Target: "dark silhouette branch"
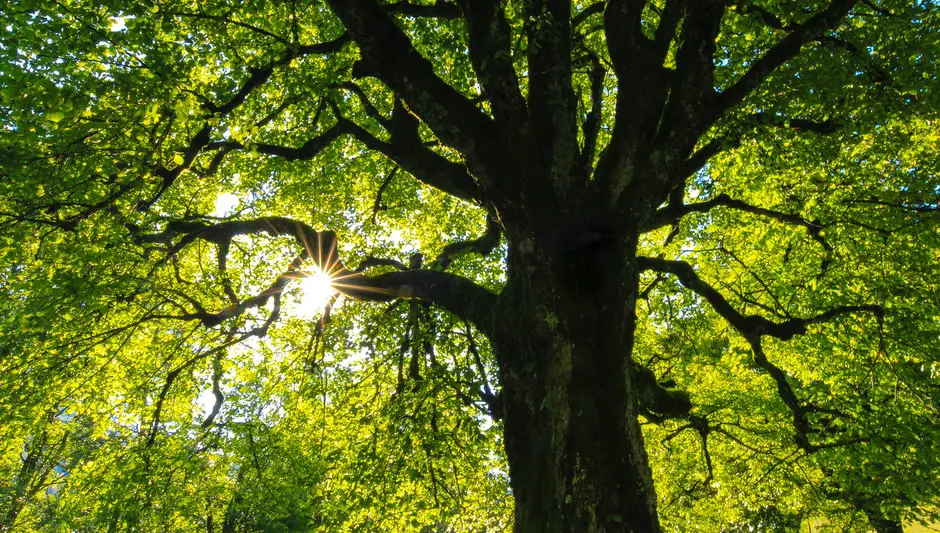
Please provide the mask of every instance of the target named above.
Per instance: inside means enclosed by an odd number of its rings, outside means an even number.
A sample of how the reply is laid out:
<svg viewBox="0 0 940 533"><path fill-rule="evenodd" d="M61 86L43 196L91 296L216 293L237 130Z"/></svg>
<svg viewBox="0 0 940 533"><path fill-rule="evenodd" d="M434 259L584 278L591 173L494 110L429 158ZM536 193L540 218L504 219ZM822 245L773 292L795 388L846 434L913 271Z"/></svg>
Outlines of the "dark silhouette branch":
<svg viewBox="0 0 940 533"><path fill-rule="evenodd" d="M365 271L366 269L380 267L391 267L401 271L408 270L408 266L401 262L395 259L374 257L371 256L364 259L353 271L355 273L360 273Z"/></svg>
<svg viewBox="0 0 940 533"><path fill-rule="evenodd" d="M639 262L642 269L668 273L676 276L682 285L704 298L714 310L746 338L758 338L762 336L770 336L782 340L788 340L797 335L805 334L808 326L825 322L841 315L859 312L869 312L879 316L883 316L883 310L880 306L868 304L864 305L849 305L836 307L810 318L794 318L781 322L774 322L758 315L745 315L739 312L714 288L699 277L690 264L680 261L646 257L640 257Z"/></svg>
<svg viewBox="0 0 940 533"><path fill-rule="evenodd" d="M658 228L675 223L683 217L691 213L705 213L718 206L722 206L770 218L786 224L801 226L805 228L807 232L826 252L826 258L822 266L823 272L828 267L833 248L825 239L821 233L825 226L817 220L809 221L797 215L754 206L743 201L734 199L725 194L721 194L713 199L695 204L671 204L657 211L647 222L643 227L643 231L651 231Z"/></svg>
<svg viewBox="0 0 940 533"><path fill-rule="evenodd" d="M390 120L380 113L359 85L351 81L345 81L331 86L331 88L345 90L354 94L360 102L367 115L380 123L386 129L390 129Z"/></svg>
<svg viewBox="0 0 940 533"><path fill-rule="evenodd" d="M469 53L472 64L483 91L491 103L493 115L502 130L509 132L508 137L516 139L516 142L523 142L529 118L513 63L511 40L511 31L504 14L505 3L498 0L459 0L467 25L469 40Z"/></svg>
<svg viewBox="0 0 940 533"><path fill-rule="evenodd" d="M391 171L387 172L385 177L377 190L370 219L373 224L375 223L379 211L387 210L389 208L383 202L383 197L385 192L397 173L397 171L402 167L395 166Z"/></svg>
<svg viewBox="0 0 940 533"><path fill-rule="evenodd" d="M497 220L491 216L487 216L487 227L485 233L478 238L470 240L451 243L445 246L439 257L431 263L431 268L438 268L442 270L446 270L452 261L458 257L470 253L477 253L483 256L489 255L496 247L499 243L501 231Z"/></svg>
<svg viewBox="0 0 940 533"><path fill-rule="evenodd" d="M691 149L698 138L712 122L710 115L711 101L714 91L714 58L717 38L725 8L724 2L713 0L688 1L685 7L686 15L682 20L681 43L676 54L676 70L671 79L668 101L663 112L662 127L657 133L657 142L682 150Z"/></svg>
<svg viewBox="0 0 940 533"><path fill-rule="evenodd" d="M694 174L703 168L711 158L729 149L736 148L739 144L738 139L718 138L709 142L692 154L686 161L683 168L680 173L682 180Z"/></svg>
<svg viewBox="0 0 940 533"><path fill-rule="evenodd" d="M803 45L815 39L828 30L835 27L848 13L855 4L856 0L833 0L828 7L811 17L805 22L795 26L786 36L759 59L753 63L749 70L733 84L717 95L713 118L717 118L727 110L741 102L772 73L798 54Z"/></svg>
<svg viewBox="0 0 940 533"><path fill-rule="evenodd" d="M260 142L251 144L246 146L236 141L223 141L212 144L221 148L240 149L250 149L262 154L280 157L289 161L304 160L309 160L318 155L332 142L345 134L350 133L352 129L349 123L341 120L324 132L304 142L301 146L297 148Z"/></svg>
<svg viewBox="0 0 940 533"><path fill-rule="evenodd" d="M822 121L800 118L790 118L785 116L765 113L755 113L740 121L739 128L732 127L732 129L745 128L749 129L755 126L764 125L823 135L830 135L842 129L843 125L831 119ZM694 152L685 162L680 169L678 178L683 179L694 174L703 168L711 158L727 150L737 148L744 134L740 133L734 136L726 135L715 138Z"/></svg>
<svg viewBox="0 0 940 533"><path fill-rule="evenodd" d="M202 240L218 245L230 242L238 235L266 235L291 237L302 251L283 274L277 277L267 289L258 294L215 313L208 312L195 304L197 311L178 315L154 315L154 318L193 320L199 320L207 327L214 327L226 320L240 315L249 309L264 306L272 297L278 305L280 296L291 280L304 277L301 268L306 261L311 261L332 277L334 289L348 297L366 301L384 302L400 298L416 298L435 304L468 321L484 332L492 332L491 311L496 299L495 294L465 278L439 271L413 269L370 276L346 269L337 254L337 237L333 231L317 231L305 223L282 217L264 217L243 221L227 221L211 224L198 221L175 221L168 223L164 231L154 234L144 234L132 227L137 243L163 243L168 246L167 254L154 268L158 268L195 241ZM277 305L271 316L276 318Z"/></svg>
<svg viewBox="0 0 940 533"><path fill-rule="evenodd" d="M291 44L287 39L257 26L223 16L200 12L196 13L177 11L168 11L167 14L175 16L219 22L227 25L229 24L243 28L268 37L277 41L285 45Z"/></svg>
<svg viewBox="0 0 940 533"><path fill-rule="evenodd" d="M416 133L412 134L403 128L391 127L392 138L387 142L379 139L357 125L349 123L348 127L355 138L368 148L380 152L417 179L422 182L458 198L474 202L479 200L480 194L479 189L465 166L453 162L431 150L421 142Z"/></svg>
<svg viewBox="0 0 940 533"><path fill-rule="evenodd" d="M250 69L249 77L234 94L225 103L216 104L202 97L203 106L209 113L218 117L225 116L243 103L254 90L268 81L276 68L288 64L294 59L305 55L330 53L338 51L350 40L347 33L332 41L310 45L291 47L278 59L263 67ZM150 198L139 203L138 209L147 210L155 204L183 172L191 167L192 163L211 142L212 126L207 124L192 137L187 148L182 151L183 162L171 169L159 163L152 173L162 181L157 190Z"/></svg>
<svg viewBox="0 0 940 533"><path fill-rule="evenodd" d="M687 0L668 0L665 5L660 14L660 19L655 32L654 41L654 56L661 65L664 62L670 45L675 37L679 22L682 18Z"/></svg>
<svg viewBox="0 0 940 533"><path fill-rule="evenodd" d="M758 315L745 315L739 312L714 288L699 277L688 263L657 258L639 257L639 263L643 269L669 273L677 277L680 283L700 296L723 318L749 342L753 351L755 365L767 372L775 382L780 397L792 414L797 445L808 454L817 448L809 440L810 427L806 408L801 404L788 380L785 372L767 359L762 346L762 337L768 336L787 341L797 335L805 334L809 325L823 323L842 315L860 312L873 313L880 322L883 318L884 310L878 305L849 305L836 307L809 318L793 318L780 322L774 322Z"/></svg>
<svg viewBox="0 0 940 533"><path fill-rule="evenodd" d="M278 59L264 66L250 69L248 77L237 92L224 103L220 104L214 104L207 100L204 105L209 112L218 116L223 116L242 104L248 96L258 87L266 83L277 67L289 64L292 60L303 56L317 54L326 54L339 51L346 44L351 41L349 33L345 33L331 41L309 45L292 46Z"/></svg>
<svg viewBox="0 0 940 533"><path fill-rule="evenodd" d="M603 91L606 72L597 56L590 52L588 58L591 64L591 70L589 75L591 91L591 108L584 120L582 127L584 140L580 155L579 167L585 181L589 178L593 168L597 147L598 136L600 131L603 107Z"/></svg>
<svg viewBox="0 0 940 533"><path fill-rule="evenodd" d="M472 102L436 75L430 62L419 53L383 6L374 0L329 0L330 6L346 27L358 45L362 60L354 65L353 76L374 76L383 81L391 90L408 104L408 110L422 119L440 140L463 153L471 167L480 169L478 177L489 177L483 168L498 168L496 154L500 135L492 120Z"/></svg>
<svg viewBox="0 0 940 533"><path fill-rule="evenodd" d="M220 381L223 374L222 369L222 360L223 352L218 352L213 359L212 391L215 400L212 409L201 425L202 429L207 429L213 424L221 409L225 397L221 390Z"/></svg>
<svg viewBox="0 0 940 533"><path fill-rule="evenodd" d="M605 1L599 1L588 6L573 16L571 20L571 24L572 30L577 30L581 24L585 22L590 17L598 14L602 14L606 6Z"/></svg>

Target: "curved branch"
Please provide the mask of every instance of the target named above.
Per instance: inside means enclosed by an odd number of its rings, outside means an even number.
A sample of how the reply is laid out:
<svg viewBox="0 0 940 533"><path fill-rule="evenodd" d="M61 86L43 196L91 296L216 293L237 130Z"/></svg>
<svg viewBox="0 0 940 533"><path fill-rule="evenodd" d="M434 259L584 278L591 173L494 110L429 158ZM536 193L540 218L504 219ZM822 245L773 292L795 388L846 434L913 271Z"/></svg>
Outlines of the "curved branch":
<svg viewBox="0 0 940 533"><path fill-rule="evenodd" d="M497 299L496 294L466 278L445 272L430 270L408 270L400 272L392 272L371 276L353 273L335 276L333 284L339 292L349 297L365 301L384 302L399 298L407 299L412 298L420 299L436 305L470 322L478 329L488 335L493 332L492 311Z"/></svg>
<svg viewBox="0 0 940 533"><path fill-rule="evenodd" d="M397 105L390 120L375 112L375 117L391 134L390 142L382 141L357 124L341 116L338 109L333 109L337 122L324 132L306 141L299 148L268 143L243 143L231 140L207 142L204 146L210 150L253 150L258 153L284 158L290 161L311 159L320 153L331 143L344 135L351 135L361 142L368 148L382 153L420 181L451 195L472 202L478 200L479 195L476 183L467 171L465 166L452 162L431 150L421 142L417 132L417 121L401 105ZM357 92L354 88L343 84L342 88Z"/></svg>
<svg viewBox="0 0 940 533"><path fill-rule="evenodd" d="M468 163L481 168L496 168L485 163L495 161L493 150L499 144L492 141L500 136L492 121L468 99L436 75L430 62L420 54L384 8L376 0L329 0L329 5L352 35L359 47L362 59L354 68L353 75L370 75L380 79L408 103L409 110L421 118L442 141L456 148L468 158Z"/></svg>
<svg viewBox="0 0 940 533"><path fill-rule="evenodd" d="M586 7L581 11L577 13L572 17L571 24L572 30L575 30L590 17L597 14L602 14L606 6L605 1L599 1Z"/></svg>
<svg viewBox="0 0 940 533"><path fill-rule="evenodd" d="M828 7L801 24L794 26L793 30L752 65L744 75L717 96L712 118L720 117L723 112L739 103L761 84L769 75L799 53L802 46L820 36L823 32L836 26L849 12L856 2L855 0L833 0Z"/></svg>
<svg viewBox="0 0 940 533"><path fill-rule="evenodd" d="M390 120L381 114L365 93L361 86L351 81L344 81L331 86L330 88L346 90L354 94L358 99L367 115L377 121L386 129L390 129Z"/></svg>
<svg viewBox="0 0 940 533"><path fill-rule="evenodd" d="M277 67L288 64L295 58L306 55L331 53L340 50L350 39L347 32L336 39L326 42L289 48L285 54L276 60L262 67L250 69L249 77L235 93L225 103L217 104L202 97L204 107L209 113L218 117L226 115L243 103L256 88L266 83ZM188 146L183 152L183 163L171 169L159 164L153 173L162 180L158 189L149 199L140 201L137 208L144 211L157 202L182 173L190 167L203 148L210 146L211 142L212 127L207 123L190 141Z"/></svg>
<svg viewBox="0 0 940 533"><path fill-rule="evenodd" d="M833 251L833 247L824 238L821 233L825 226L817 220L809 221L797 215L754 206L740 200L736 200L725 194L721 194L711 200L693 204L671 204L657 211L647 222L643 227L643 231L649 231L675 223L684 216L694 212L705 213L717 206L723 206L750 213L771 218L780 222L804 227L809 235L824 248L827 255L824 261L823 270L829 265L829 256Z"/></svg>
<svg viewBox="0 0 940 533"><path fill-rule="evenodd" d="M307 224L284 217L265 217L246 221L227 221L209 225L198 221L172 221L164 231L156 234L136 236L137 243L162 242L170 244L167 256L154 267L164 263L194 241L203 240L219 245L230 242L236 235L259 234L292 237L303 251L291 264L286 272L277 277L269 288L254 296L215 313L199 309L195 312L176 316L161 316L156 318L173 318L185 320L200 320L206 327L213 327L250 309L262 306L272 297L278 305L281 293L292 279L304 277L299 271L306 260L312 261L322 270L330 275L337 291L349 297L361 300L381 302L401 298L418 298L439 306L472 323L484 333L492 332L492 308L496 300L495 294L465 278L444 272L428 270L409 270L369 276L346 269L337 253L337 237L333 231L317 231ZM277 318L278 308L277 304L263 330ZM175 238L182 235L177 243L171 244Z"/></svg>
<svg viewBox="0 0 940 533"><path fill-rule="evenodd" d="M211 14L202 12L197 13L181 11L167 11L168 15L191 18L215 21L220 22L225 25L230 24L252 31L271 38L285 45L289 44L288 40L276 34L254 25L232 19L224 16Z"/></svg>
<svg viewBox="0 0 940 533"><path fill-rule="evenodd" d="M774 114L762 113L755 113L743 119L738 126L749 129L757 125L766 125L823 135L830 135L842 129L842 124L829 118L823 121L801 118L790 118ZM688 157L680 170L678 178L683 179L694 174L703 168L712 157L729 149L737 148L740 144L743 133L736 135L727 135L712 140ZM731 129L737 129L733 125Z"/></svg>
<svg viewBox="0 0 940 533"><path fill-rule="evenodd" d="M513 137L523 142L529 120L525 102L519 87L519 82L514 68L511 47L511 32L504 14L504 2L497 0L460 0L469 35L469 50L470 58L484 93L491 103L494 117L502 130L510 130Z"/></svg>
<svg viewBox="0 0 940 533"><path fill-rule="evenodd" d="M755 365L766 371L775 382L780 398L792 413L796 442L800 448L808 453L818 448L809 441L810 425L807 416L807 408L801 404L787 378L786 372L768 360L762 346L762 336L768 336L784 340L788 340L797 335L805 334L807 326L825 322L841 315L859 312L869 312L874 314L880 322L884 315L884 309L876 305L855 305L839 306L809 318L796 318L777 323L757 315L745 315L739 312L714 288L699 277L688 263L655 258L639 257L640 268L674 274L682 285L703 297L719 315L723 318L747 340L753 351Z"/></svg>
<svg viewBox="0 0 940 533"><path fill-rule="evenodd" d="M588 58L592 67L589 75L591 91L591 109L588 113L582 125L582 129L584 140L579 160L580 171L585 181L589 178L594 162L597 146L597 142L601 126L604 82L606 76L606 72L597 56L593 53L589 53Z"/></svg>
<svg viewBox="0 0 940 533"><path fill-rule="evenodd" d="M870 312L881 318L884 312L880 306L870 304L838 306L811 318L795 318L780 322L774 322L758 315L745 315L739 312L715 289L700 278L691 265L686 262L647 257L638 257L639 263L642 269L672 274L677 277L682 285L703 297L720 316L745 337L749 339L770 336L784 341L806 333L807 326L825 322L841 315L859 312Z"/></svg>
<svg viewBox="0 0 940 533"><path fill-rule="evenodd" d="M769 361L764 353L760 337L747 337L754 356L755 364L767 372L776 383L778 394L793 416L793 424L795 431L795 437L797 445L806 452L814 451L814 446L809 442L808 435L810 431L809 421L804 408L799 401L793 389L787 380L787 375L783 370Z"/></svg>
<svg viewBox="0 0 940 533"><path fill-rule="evenodd" d="M439 268L445 271L454 258L465 254L475 252L483 256L489 255L496 247L499 243L501 230L497 220L491 216L487 216L487 228L484 234L478 238L470 240L451 243L445 246L439 257L431 263L432 268Z"/></svg>
<svg viewBox="0 0 940 533"><path fill-rule="evenodd" d="M654 40L655 48L654 58L660 63L664 62L668 52L670 45L674 40L679 21L681 20L685 7L686 0L668 0L660 15L660 19L656 29Z"/></svg>
<svg viewBox="0 0 940 533"><path fill-rule="evenodd" d="M361 127L350 122L347 126L351 134L368 148L380 152L420 181L458 198L473 202L479 200L480 193L476 183L465 166L451 161L431 150L421 142L416 133L403 133L403 128L389 127L392 134L390 142L380 140Z"/></svg>
<svg viewBox="0 0 940 533"><path fill-rule="evenodd" d="M714 92L714 59L717 38L725 9L724 2L713 0L695 0L685 5L686 15L683 19L680 37L681 44L676 54L677 69L671 79L668 101L663 113L662 126L656 137L661 142L692 147L701 133L705 131L710 123L710 101Z"/></svg>
<svg viewBox="0 0 940 533"><path fill-rule="evenodd" d="M288 49L285 54L276 60L262 67L250 69L248 78L237 92L224 103L218 105L207 101L204 105L208 112L219 115L225 115L243 103L247 97L252 91L266 82L277 67L289 64L293 59L307 55L332 53L338 51L351 40L349 33L345 33L331 41L309 45L303 45Z"/></svg>

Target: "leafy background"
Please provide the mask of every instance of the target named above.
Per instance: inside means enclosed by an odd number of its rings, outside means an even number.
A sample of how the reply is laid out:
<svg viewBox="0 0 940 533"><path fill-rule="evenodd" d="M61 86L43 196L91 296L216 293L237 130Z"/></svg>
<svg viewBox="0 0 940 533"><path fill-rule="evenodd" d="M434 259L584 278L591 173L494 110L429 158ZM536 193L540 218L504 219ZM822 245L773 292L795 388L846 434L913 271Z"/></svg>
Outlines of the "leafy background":
<svg viewBox="0 0 940 533"><path fill-rule="evenodd" d="M478 393L496 387L493 355L482 336L454 317L410 299L382 305L345 300L336 304L328 321L301 315L296 288L285 294L282 316L264 329L271 306L247 313L218 330L158 317L179 306L225 307L227 283L239 294L254 294L268 286L297 253L290 241L262 236L235 240L224 275L217 268L219 250L203 242L160 265L161 249L135 239L130 228L163 229L171 218L288 216L341 235L341 254L352 265L372 255L408 263L416 253L432 259L450 242L479 236L485 226L485 210L427 187L351 138L335 140L307 161L259 154L260 143L299 146L330 130L339 112L382 140L383 129L353 92L341 86L357 57L354 46L288 60L231 113L207 116L203 99L226 102L256 71L281 59L294 43L322 43L340 37L341 25L324 5L262 2L59 2L17 1L0 15L0 405L0 525L26 530L203 530L237 525L239 531L508 531L512 506L499 428ZM701 300L674 280L646 276L636 359L693 397L694 418L644 424L665 528L678 531L790 530L816 516L845 529L864 529L865 518L851 502L872 500L886 516L910 521L936 519L938 479L938 247L937 10L928 2L882 2L891 18L861 7L838 31L844 42L870 43L859 59L835 44L814 46L780 72L706 138L736 145L712 160L686 191L687 199L707 201L724 194L814 223L819 232L722 207L647 234L642 254L683 258L741 310L774 317L811 316L836 305L878 302L887 309L883 321L864 315L840 317L786 343L768 343L765 350L800 397L818 407L811 416L819 449L808 455L793 443L792 418L769 375L754 365L748 344ZM467 96L478 96L460 21L405 19L401 23L442 77ZM730 84L778 34L741 10L726 15L718 42L716 84ZM454 262L451 270L497 290L505 280L504 249ZM187 147L207 122L226 140L243 146L217 161L209 149L191 157ZM820 117L842 126L827 136L775 121L798 116ZM394 99L378 82L363 80L360 88L381 113L390 113ZM800 19L807 3L763 2L781 20ZM159 172L186 167L162 194ZM456 154L421 130L434 150L456 161ZM602 32L592 32L584 40L603 56ZM588 72L575 75L588 105ZM238 201L227 210L216 209L218 198ZM764 116L745 127L739 117Z"/></svg>

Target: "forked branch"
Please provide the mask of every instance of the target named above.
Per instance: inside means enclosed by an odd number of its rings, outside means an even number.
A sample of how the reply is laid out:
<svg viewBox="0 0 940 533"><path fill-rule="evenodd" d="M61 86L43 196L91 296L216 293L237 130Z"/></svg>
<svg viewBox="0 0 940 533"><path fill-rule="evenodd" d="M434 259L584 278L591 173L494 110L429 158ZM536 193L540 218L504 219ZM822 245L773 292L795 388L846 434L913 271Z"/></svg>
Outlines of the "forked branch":
<svg viewBox="0 0 940 533"><path fill-rule="evenodd" d="M770 336L786 341L797 335L805 334L808 326L825 322L841 315L859 312L870 312L878 316L883 316L883 310L880 306L868 304L839 306L809 318L795 318L780 322L774 322L758 315L745 315L736 310L728 300L709 284L701 279L690 264L682 261L645 257L639 257L641 269L667 273L676 276L682 285L703 297L713 309L746 338L758 338L762 336Z"/></svg>
<svg viewBox="0 0 940 533"><path fill-rule="evenodd" d="M842 315L861 312L873 313L880 323L883 319L884 311L882 307L870 304L838 306L809 318L795 318L780 322L774 322L758 315L745 315L736 310L718 291L699 277L690 264L684 262L656 258L640 257L639 261L642 269L668 273L676 276L681 284L701 296L723 318L747 340L753 351L755 365L766 371L776 383L779 396L792 414L797 445L806 452L812 452L819 447L810 442L808 436L811 430L807 416L808 409L800 402L788 380L786 372L768 360L763 349L762 338L768 336L783 340L788 340L797 335L805 334L809 325L823 323Z"/></svg>
<svg viewBox="0 0 940 533"><path fill-rule="evenodd" d="M810 18L804 23L794 26L791 32L769 50L766 54L756 61L746 73L734 83L718 95L713 117L718 118L723 112L739 103L754 90L773 72L798 54L803 45L815 39L828 30L835 27L848 13L855 4L856 0L833 0L828 7Z"/></svg>
<svg viewBox="0 0 940 533"><path fill-rule="evenodd" d="M797 215L751 205L743 201L732 198L726 194L721 194L713 199L693 204L671 203L656 212L647 222L643 228L644 231L651 231L658 228L677 223L680 218L692 213L705 213L716 207L721 206L770 218L779 222L804 227L807 232L826 252L822 270L826 270L830 261L829 256L833 253L833 248L822 235L822 231L826 226L816 219L811 221Z"/></svg>
<svg viewBox="0 0 940 533"><path fill-rule="evenodd" d="M490 322L491 309L497 299L495 294L465 278L447 272L414 269L371 276L348 270L338 256L336 234L331 231L317 231L305 223L282 217L264 217L243 221L228 221L211 224L199 221L175 221L168 223L164 231L153 234L146 234L132 227L137 243L161 243L167 246L166 256L156 264L155 269L177 255L197 239L219 245L219 253L226 253L229 244L237 235L265 235L291 237L301 252L284 273L278 276L266 290L215 313L206 311L198 305L196 311L173 316L155 316L155 318L174 318L186 320L198 320L208 327L213 327L250 309L263 306L272 297L278 304L280 296L291 280L304 277L301 270L305 262L310 261L329 274L337 291L354 299L379 302L402 298L417 298L435 304L472 323L481 331L488 332L493 328Z"/></svg>

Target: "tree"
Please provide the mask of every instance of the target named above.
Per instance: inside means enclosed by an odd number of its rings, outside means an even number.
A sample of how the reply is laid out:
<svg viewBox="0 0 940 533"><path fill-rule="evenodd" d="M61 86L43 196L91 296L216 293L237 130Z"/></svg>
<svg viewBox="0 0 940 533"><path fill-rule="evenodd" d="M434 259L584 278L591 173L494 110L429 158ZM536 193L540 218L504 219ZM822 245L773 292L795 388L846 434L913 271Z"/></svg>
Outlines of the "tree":
<svg viewBox="0 0 940 533"><path fill-rule="evenodd" d="M16 1L3 15L0 219L3 229L3 469L18 491L5 499L6 527L65 523L72 529L337 530L505 530L510 496L514 531L657 531L696 522L712 528L783 527L817 515L897 532L903 520L926 519L938 503L937 306L937 100L938 15L930 2L636 1L406 1L86 3ZM316 268L329 273L339 293L316 320L297 315L297 286ZM48 491L18 488L50 477L50 461L61 455L60 478Z"/></svg>

